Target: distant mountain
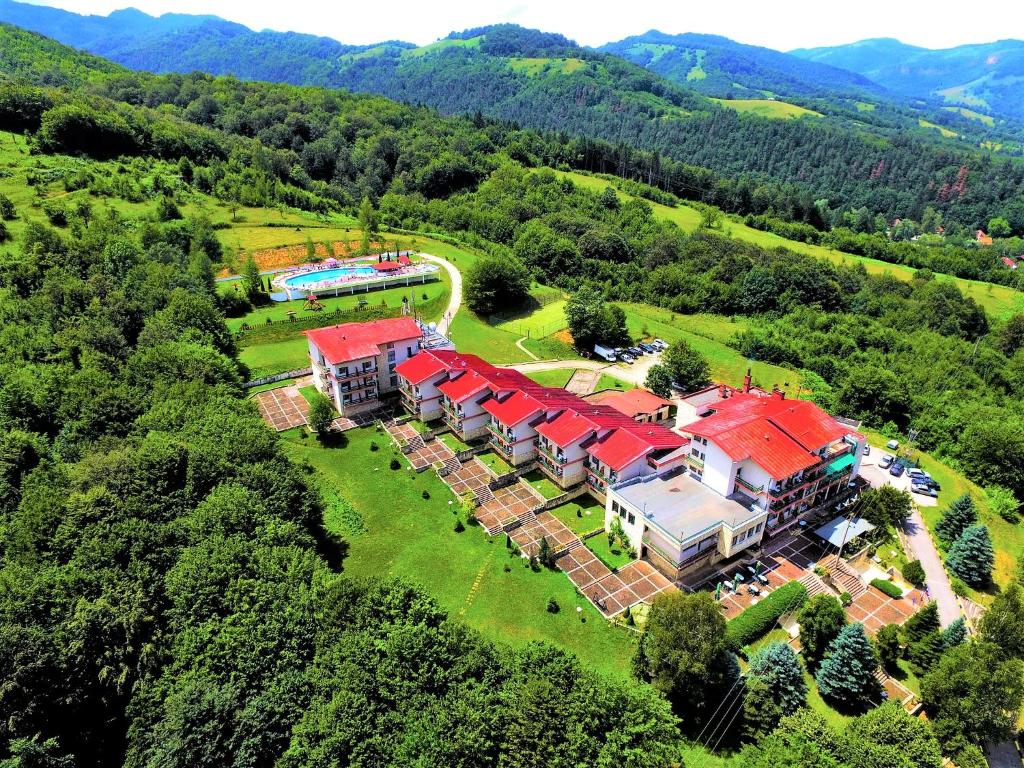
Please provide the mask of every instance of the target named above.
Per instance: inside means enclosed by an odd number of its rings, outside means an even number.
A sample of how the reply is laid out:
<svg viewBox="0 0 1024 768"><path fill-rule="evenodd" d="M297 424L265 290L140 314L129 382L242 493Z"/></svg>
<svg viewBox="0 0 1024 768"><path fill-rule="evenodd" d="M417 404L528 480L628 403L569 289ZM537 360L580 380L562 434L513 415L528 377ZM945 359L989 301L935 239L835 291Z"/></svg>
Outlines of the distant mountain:
<svg viewBox="0 0 1024 768"><path fill-rule="evenodd" d="M721 36L690 33L671 35L652 30L646 33L601 46L598 50L617 55L674 81L711 96L744 98L783 97L824 98L839 94L877 97L885 95L884 89L866 77L844 69L807 60L766 48L742 44Z"/></svg>
<svg viewBox="0 0 1024 768"><path fill-rule="evenodd" d="M1009 116L1024 120L1024 41L1008 40L936 50L915 47L890 38L865 40L842 46L793 50L791 55L812 62L840 67L860 74L897 94L920 98L937 97L953 107L964 107L971 111Z"/></svg>

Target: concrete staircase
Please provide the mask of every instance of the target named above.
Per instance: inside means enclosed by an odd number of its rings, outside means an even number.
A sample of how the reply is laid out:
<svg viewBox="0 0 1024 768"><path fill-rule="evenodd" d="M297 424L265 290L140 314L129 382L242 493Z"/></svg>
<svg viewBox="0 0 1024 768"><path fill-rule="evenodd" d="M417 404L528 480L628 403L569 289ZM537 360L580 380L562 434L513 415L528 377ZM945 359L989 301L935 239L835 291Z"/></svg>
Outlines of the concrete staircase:
<svg viewBox="0 0 1024 768"><path fill-rule="evenodd" d="M813 572L808 572L798 580L800 584L804 584L809 598L819 594L833 594L831 589Z"/></svg>
<svg viewBox="0 0 1024 768"><path fill-rule="evenodd" d="M842 559L838 559L838 561L831 564L831 576L833 581L841 592L847 592L855 599L867 591L867 586L860 577L858 573L845 563Z"/></svg>
<svg viewBox="0 0 1024 768"><path fill-rule="evenodd" d="M447 459L443 462L442 467L438 470L438 474L440 477L444 477L452 473L457 472L462 469L462 464L455 456Z"/></svg>
<svg viewBox="0 0 1024 768"><path fill-rule="evenodd" d="M480 506L495 499L491 490L486 484L474 492L474 495L478 506Z"/></svg>

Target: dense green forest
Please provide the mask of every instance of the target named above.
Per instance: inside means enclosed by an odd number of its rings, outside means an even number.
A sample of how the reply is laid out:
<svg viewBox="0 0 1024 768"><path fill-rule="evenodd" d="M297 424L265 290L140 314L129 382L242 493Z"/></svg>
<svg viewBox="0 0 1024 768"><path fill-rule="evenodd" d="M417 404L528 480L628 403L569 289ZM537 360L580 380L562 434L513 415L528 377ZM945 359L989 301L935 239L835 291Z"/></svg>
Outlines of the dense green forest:
<svg viewBox="0 0 1024 768"><path fill-rule="evenodd" d="M347 542L327 534L312 468L293 463L241 392L245 375L213 278L214 266L230 260L207 217L181 211L190 195L203 193L233 205L351 214L373 202L383 224L459 236L498 260L518 262L542 282L574 291L587 284L608 299L749 317L752 329L731 342L747 355L801 367L817 401L873 425L918 426L920 439L982 481L1024 493L1019 474L1024 421L1016 392L1024 381L1024 317L997 320L924 269L910 283L734 241L713 220L692 235L654 217L647 201L587 191L541 166L564 165L575 144L484 118L441 118L435 111L337 91L193 75L141 76L4 27L0 69L18 79L0 81L0 127L23 135L10 152L63 161L34 167L22 202L0 201L0 436L0 761L6 766L480 766L665 766L680 762L681 734L698 735L714 706L708 693L736 679L721 612L705 595L682 600L682 609L713 616L707 636L682 622L682 635L707 644L683 660L653 632L639 643L636 680L612 679L582 668L574 656L540 643L514 649L485 641L415 588L390 580L355 581L344 574ZM940 726L933 732L890 706L853 719L842 732L803 711L741 749L743 765L933 768L940 747L964 766L982 737L1002 738L1020 701L1020 644L994 626L981 643L949 646L926 681L926 702ZM996 691L977 683L994 669L1009 682ZM107 200L138 205L143 212L128 216Z"/></svg>
<svg viewBox="0 0 1024 768"><path fill-rule="evenodd" d="M865 207L888 220L905 217L919 222L929 206L936 208L948 222L970 229L985 227L995 216L1007 219L1013 232L1024 235L1024 164L977 148L986 142L1010 152L1014 142L983 125L946 112L927 121L953 122L963 141L950 139L917 125L918 117L884 104L862 113L852 103L830 107L827 115L794 120L768 119L738 112L619 57L584 49L564 37L507 25L468 30L419 50L402 43L386 43L357 50L304 36L277 36L270 40L201 18L189 31L143 39L150 48L121 57L132 66L182 72L197 70L300 84L316 84L378 94L407 103L429 105L447 114L479 113L530 128L611 143L611 149L586 143L574 149L573 167L640 179L684 197L700 199L740 213L764 213L748 200L753 188L768 183L779 215L815 222L815 200L840 213ZM708 182L708 168L723 180L721 186ZM178 53L184 41L189 54ZM132 39L121 33L113 41Z"/></svg>

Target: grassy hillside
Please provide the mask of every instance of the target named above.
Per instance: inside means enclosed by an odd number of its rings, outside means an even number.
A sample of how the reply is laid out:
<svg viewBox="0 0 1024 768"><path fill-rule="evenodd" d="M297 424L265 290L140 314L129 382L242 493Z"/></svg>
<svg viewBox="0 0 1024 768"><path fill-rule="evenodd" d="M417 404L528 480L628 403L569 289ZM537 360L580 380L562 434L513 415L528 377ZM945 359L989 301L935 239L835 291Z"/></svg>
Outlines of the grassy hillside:
<svg viewBox="0 0 1024 768"><path fill-rule="evenodd" d="M728 236L767 248L782 247L839 264L862 264L870 274L890 274L902 280L910 280L916 270L910 267L837 251L820 246L786 239L773 233L751 228L734 218L727 218L721 230ZM1024 310L1024 294L1012 288L940 274L935 279L953 282L965 295L974 299L993 317L1002 319ZM692 232L700 225L701 215L694 207L683 204L673 207L647 201L657 217L676 223L683 231ZM563 176L586 188L597 191L614 185L608 180L576 172L558 172ZM627 199L632 197L620 189L617 193Z"/></svg>
<svg viewBox="0 0 1024 768"><path fill-rule="evenodd" d="M813 117L823 117L822 113L782 101L771 99L712 99L721 105L734 110L742 114L751 114L761 117L773 119L790 119L808 116Z"/></svg>

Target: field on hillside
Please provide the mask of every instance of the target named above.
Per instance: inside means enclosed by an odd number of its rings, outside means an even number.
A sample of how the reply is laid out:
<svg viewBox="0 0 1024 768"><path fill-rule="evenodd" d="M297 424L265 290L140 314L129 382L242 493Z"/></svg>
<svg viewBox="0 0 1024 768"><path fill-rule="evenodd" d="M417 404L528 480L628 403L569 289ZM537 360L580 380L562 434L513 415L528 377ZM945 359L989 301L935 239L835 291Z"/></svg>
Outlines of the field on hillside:
<svg viewBox="0 0 1024 768"><path fill-rule="evenodd" d="M841 264L852 265L860 262L870 274L890 274L899 279L910 280L917 270L910 267L886 262L787 239L773 233L754 229L745 225L735 217L727 217L721 231L725 235L766 248L784 247L790 250ZM992 317L1005 318L1024 310L1024 294L1011 288L980 281L964 279L944 274L936 274L937 280L954 282L964 295L974 298ZM684 231L693 232L699 224L702 217L697 210L687 205L671 207L646 200L657 217L676 223ZM582 187L599 192L612 184L607 180L576 172L559 172L560 176L569 178ZM616 193L627 199L632 197L620 189Z"/></svg>
<svg viewBox="0 0 1024 768"><path fill-rule="evenodd" d="M760 117L778 119L790 119L808 116L815 117L821 117L822 113L811 110L783 101L779 101L772 99L721 99L716 98L711 99L723 106L744 114L752 114Z"/></svg>
<svg viewBox="0 0 1024 768"><path fill-rule="evenodd" d="M419 585L446 610L495 641L519 645L540 639L574 652L586 666L614 676L626 676L633 650L633 635L603 619L588 601L579 595L563 572L543 569L535 573L505 547L503 535L489 539L481 527L470 526L460 533L453 531L458 502L434 472L414 473L403 461L401 470L390 470L389 462L396 452L385 433L366 428L347 432L336 447L325 447L310 437L303 439L297 431L284 434L286 451L294 458L312 464L329 506L324 521L329 530L344 536L349 545L344 571L353 576L395 576ZM549 598L554 598L562 610L552 614L545 609ZM347 499L351 509L339 502ZM380 450L370 450L374 442Z"/></svg>

